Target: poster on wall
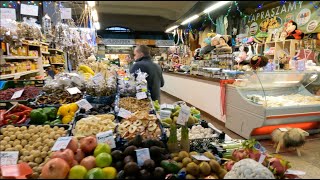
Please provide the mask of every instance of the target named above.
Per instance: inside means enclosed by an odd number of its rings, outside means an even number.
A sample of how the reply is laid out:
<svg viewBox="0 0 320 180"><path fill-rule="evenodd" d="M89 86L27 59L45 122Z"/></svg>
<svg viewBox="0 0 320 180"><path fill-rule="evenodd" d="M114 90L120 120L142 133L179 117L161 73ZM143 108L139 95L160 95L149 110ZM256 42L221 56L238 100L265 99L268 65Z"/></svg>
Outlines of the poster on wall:
<svg viewBox="0 0 320 180"><path fill-rule="evenodd" d="M284 24L290 20L292 20L296 22L298 26L298 29L302 31L307 34L310 33L316 33L320 32L320 8L315 9L314 5L308 2L300 1L288 2L288 0L285 4L274 7L269 9L265 9L259 12L250 15L247 21L246 26L246 33L251 36L254 36L261 32L267 32L268 29L282 28Z"/></svg>

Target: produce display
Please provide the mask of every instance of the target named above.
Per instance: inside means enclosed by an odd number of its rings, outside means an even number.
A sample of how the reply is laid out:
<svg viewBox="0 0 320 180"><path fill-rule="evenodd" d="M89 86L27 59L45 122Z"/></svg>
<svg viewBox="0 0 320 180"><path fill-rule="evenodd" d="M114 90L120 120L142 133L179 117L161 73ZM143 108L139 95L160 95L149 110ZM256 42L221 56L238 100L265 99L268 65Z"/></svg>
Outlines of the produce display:
<svg viewBox="0 0 320 180"><path fill-rule="evenodd" d="M29 124L41 125L45 124L52 125L62 124L60 120L61 119L57 119L57 109L54 107L44 107L46 108L42 108L34 109L32 110L30 116L30 120Z"/></svg>
<svg viewBox="0 0 320 180"><path fill-rule="evenodd" d="M92 78L89 79L86 85L86 92L88 95L95 96L108 96L112 95L116 93L116 78L114 77L109 77L108 79L104 79L102 75L100 76L103 78L96 80Z"/></svg>
<svg viewBox="0 0 320 180"><path fill-rule="evenodd" d="M61 119L63 124L67 124L71 122L74 118L75 117L75 113L77 112L79 108L77 104L76 103L72 103L70 104L65 104L59 107L59 109L57 113L57 114Z"/></svg>
<svg viewBox="0 0 320 180"><path fill-rule="evenodd" d="M115 127L116 127L116 123L114 122L115 116L111 114L102 114L98 115L89 115L88 117L80 119L81 120L77 121L73 132L73 135L77 137L84 137L92 135L95 135L101 132L104 132L110 130L114 131Z"/></svg>
<svg viewBox="0 0 320 180"><path fill-rule="evenodd" d="M196 125L198 126L192 126L192 128L189 128L189 139L193 140L194 139L212 138L217 137L217 136L211 128L204 128L200 125ZM178 129L177 130L177 140L181 141L181 128L180 128ZM166 129L166 133L169 138L170 135L170 131L167 127Z"/></svg>
<svg viewBox="0 0 320 180"><path fill-rule="evenodd" d="M16 104L11 108L7 110L0 110L0 127L4 125L10 125L21 124L25 124L30 115L32 111L32 108L26 106L21 104Z"/></svg>
<svg viewBox="0 0 320 180"><path fill-rule="evenodd" d="M135 113L133 112L140 111L148 111L148 113L151 109L151 105L148 99L144 99L138 100L137 98L133 97L122 97L124 98L120 98L119 104L119 108L123 108L129 111Z"/></svg>
<svg viewBox="0 0 320 180"><path fill-rule="evenodd" d="M60 93L69 88L75 87L79 87L77 88L82 91L85 90L85 80L79 74L73 73L60 73L53 78L55 79L49 79L45 81L45 84L43 88L43 91L47 93L52 93L54 94L58 92L59 93Z"/></svg>
<svg viewBox="0 0 320 180"><path fill-rule="evenodd" d="M118 86L120 94L120 95L127 96L134 96L136 93L136 82L134 80L136 79L131 75L127 75L129 76L121 76L117 78L119 78L118 81Z"/></svg>
<svg viewBox="0 0 320 180"><path fill-rule="evenodd" d="M161 134L161 130L159 126L156 121L157 121L157 119L155 115L149 114L149 111L137 111L137 112L131 115L128 119L124 120L120 123L118 128L118 132L122 138L127 139L132 139L138 134L140 134L143 138L144 139L159 139Z"/></svg>
<svg viewBox="0 0 320 180"><path fill-rule="evenodd" d="M14 93L23 89L24 89L23 93L22 93L21 97L17 98L14 99L17 100L24 100L33 99L40 93L41 89L37 87L31 86L27 86L23 88L11 88L4 90L0 90L0 100L10 100Z"/></svg>
<svg viewBox="0 0 320 180"><path fill-rule="evenodd" d="M299 94L291 94L293 95L274 96L269 96L251 95L247 95L248 99L255 103L262 105L266 105L266 107L274 107L293 106L313 105L320 105L320 97L318 96L306 96Z"/></svg>
<svg viewBox="0 0 320 180"><path fill-rule="evenodd" d="M181 109L181 106L177 105L171 111L171 117L169 118L161 119L161 123L162 123L164 127L170 127L171 122L172 123L176 123L178 117ZM196 107L191 107L190 110L190 115L188 120L186 124L187 124L188 127L190 127L194 125L199 123L199 119L197 118L200 118L200 111L195 108Z"/></svg>
<svg viewBox="0 0 320 180"><path fill-rule="evenodd" d="M85 111L85 109L81 110L83 109L80 109L81 113L85 113L89 115L105 114L110 113L108 112L112 112L112 107L107 105L101 104L92 104L93 108L89 109L91 110Z"/></svg>
<svg viewBox="0 0 320 180"><path fill-rule="evenodd" d="M114 179L117 174L117 170L113 167L110 166L113 161L111 150L108 144L98 144L95 137L90 136L90 137L81 138L79 142L76 138L73 138L69 144L67 149L62 150L53 152L49 160L45 164L42 169L40 176L41 179L101 179Z"/></svg>
<svg viewBox="0 0 320 180"><path fill-rule="evenodd" d="M67 134L66 130L62 127L59 128L58 126L51 127L48 125L41 126L37 126L33 125L27 126L16 127L12 125L8 125L8 126L1 128L1 133L0 138L1 142L0 147L0 151L19 151L19 158L18 163L25 162L32 168L33 172L31 178L38 178L44 164L49 160L49 156L51 152L51 149L55 142L59 137L66 136Z"/></svg>
<svg viewBox="0 0 320 180"><path fill-rule="evenodd" d="M39 96L38 97L35 102L36 105L40 105L44 104L53 105L64 104L73 103L78 101L82 99L83 95L79 93L71 95L68 91L58 89L53 91L49 94L46 94L46 93Z"/></svg>

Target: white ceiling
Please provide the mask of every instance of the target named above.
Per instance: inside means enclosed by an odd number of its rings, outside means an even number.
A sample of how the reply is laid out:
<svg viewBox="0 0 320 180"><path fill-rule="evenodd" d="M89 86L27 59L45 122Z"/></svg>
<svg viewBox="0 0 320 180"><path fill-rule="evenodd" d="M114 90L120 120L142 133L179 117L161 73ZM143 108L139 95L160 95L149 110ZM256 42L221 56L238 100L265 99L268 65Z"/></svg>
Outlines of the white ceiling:
<svg viewBox="0 0 320 180"><path fill-rule="evenodd" d="M195 5L199 1L98 1L96 6L99 16L102 14L115 14L132 15L155 16L159 16L169 20L177 20Z"/></svg>

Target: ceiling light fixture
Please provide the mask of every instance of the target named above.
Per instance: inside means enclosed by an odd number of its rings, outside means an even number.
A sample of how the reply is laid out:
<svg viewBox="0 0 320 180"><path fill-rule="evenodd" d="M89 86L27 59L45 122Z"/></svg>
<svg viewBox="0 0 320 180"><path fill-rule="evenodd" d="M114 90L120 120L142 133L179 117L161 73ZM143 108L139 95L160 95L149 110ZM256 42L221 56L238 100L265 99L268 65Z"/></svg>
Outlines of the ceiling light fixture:
<svg viewBox="0 0 320 180"><path fill-rule="evenodd" d="M94 7L95 5L95 1L87 1L87 2L89 6L90 7Z"/></svg>
<svg viewBox="0 0 320 180"><path fill-rule="evenodd" d="M165 32L168 33L173 30L177 28L178 26L179 25L174 25L176 26L173 26L167 29Z"/></svg>
<svg viewBox="0 0 320 180"><path fill-rule="evenodd" d="M195 20L195 19L199 18L199 15L195 15L185 20L180 24L183 25L184 25L190 22Z"/></svg>
<svg viewBox="0 0 320 180"><path fill-rule="evenodd" d="M100 30L100 23L99 22L95 22L94 25L94 26L96 30Z"/></svg>
<svg viewBox="0 0 320 180"><path fill-rule="evenodd" d="M216 3L203 11L204 13L208 13L216 9L218 9L218 8L223 6L224 5L229 3L231 1L218 1L220 2Z"/></svg>

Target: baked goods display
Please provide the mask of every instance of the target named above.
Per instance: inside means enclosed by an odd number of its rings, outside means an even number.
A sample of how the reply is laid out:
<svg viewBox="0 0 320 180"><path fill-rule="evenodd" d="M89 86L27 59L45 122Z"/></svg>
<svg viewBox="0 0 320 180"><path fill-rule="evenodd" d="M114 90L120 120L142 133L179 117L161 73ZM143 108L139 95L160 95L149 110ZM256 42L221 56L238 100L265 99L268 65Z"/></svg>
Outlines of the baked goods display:
<svg viewBox="0 0 320 180"><path fill-rule="evenodd" d="M290 94L292 95L274 96L266 96L266 97L259 95L248 95L247 98L253 102L261 105L265 105L267 107L275 107L290 106L294 106L313 105L320 105L320 96L307 96L299 94Z"/></svg>

